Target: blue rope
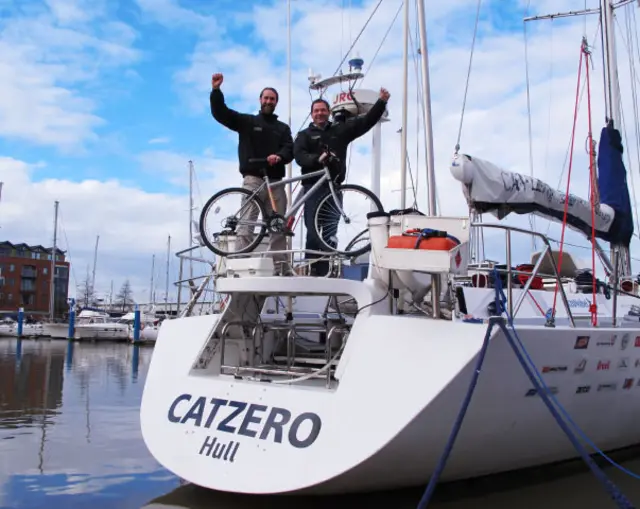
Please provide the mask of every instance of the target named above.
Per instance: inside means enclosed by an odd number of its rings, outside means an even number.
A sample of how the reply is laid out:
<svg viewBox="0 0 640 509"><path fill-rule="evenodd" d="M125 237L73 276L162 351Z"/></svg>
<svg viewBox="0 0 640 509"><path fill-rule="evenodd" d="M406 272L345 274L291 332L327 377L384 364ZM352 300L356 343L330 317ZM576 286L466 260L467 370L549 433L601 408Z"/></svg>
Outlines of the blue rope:
<svg viewBox="0 0 640 509"><path fill-rule="evenodd" d="M471 382L442 455L418 505L418 509L425 509L430 501L438 481L444 469L462 424L475 389L486 353L493 328L497 324L505 335L517 358L545 404L580 455L620 509L636 509L614 483L610 481L606 475L593 460L569 428L549 399L550 391L535 368L518 337L518 343L533 366L533 371L526 361L516 343L500 317L491 317ZM497 313L506 312L505 306L506 298L504 294L497 270L494 269L494 275L496 295L495 301ZM512 318L507 314L508 322L517 337ZM534 369L539 378L534 377Z"/></svg>
<svg viewBox="0 0 640 509"><path fill-rule="evenodd" d="M446 465L449 456L452 449L465 416L477 383L488 346L492 331L494 326L501 318L491 318L484 339L476 364L470 385L459 412L442 455L423 495L418 505L418 509L425 509L430 501L440 476Z"/></svg>

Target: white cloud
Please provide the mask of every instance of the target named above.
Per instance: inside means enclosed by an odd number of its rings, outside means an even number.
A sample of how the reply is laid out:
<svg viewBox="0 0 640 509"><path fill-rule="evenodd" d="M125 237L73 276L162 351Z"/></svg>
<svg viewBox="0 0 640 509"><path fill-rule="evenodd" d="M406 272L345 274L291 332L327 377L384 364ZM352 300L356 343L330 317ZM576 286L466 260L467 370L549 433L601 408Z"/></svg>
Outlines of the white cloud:
<svg viewBox="0 0 640 509"><path fill-rule="evenodd" d="M157 138L153 138L148 141L149 144L165 144L170 142L170 138L168 137L155 137Z"/></svg>
<svg viewBox="0 0 640 509"><path fill-rule="evenodd" d="M102 0L46 0L44 1L59 22L64 23L85 22L103 13L105 8L105 2Z"/></svg>
<svg viewBox="0 0 640 509"><path fill-rule="evenodd" d="M96 235L100 235L96 285L101 292L108 291L112 278L116 292L127 277L131 282L139 300L147 299L152 254L156 254L156 269L164 281L164 271L167 235L171 234L174 251L186 247L188 243L188 202L180 196L149 192L114 181L85 180L80 182L50 179L34 182L33 177L37 169L34 165L3 156L0 160L0 181L4 182L0 212L2 220L2 238L10 241L52 245L54 200L60 201L60 216L57 245L68 252L72 266L71 295L75 284L84 280L87 266L93 267L93 252ZM172 282L176 280L176 261L172 260Z"/></svg>
<svg viewBox="0 0 640 509"><path fill-rule="evenodd" d="M0 73L4 76L0 86L0 136L57 147L66 151L79 149L85 141L95 140L95 129L105 123L95 112L98 104L81 90L83 85L105 78L105 72L120 71L139 60L140 54L132 45L138 35L130 26L118 21L105 21L95 30L85 24L68 25L72 22L86 21L101 14L101 3L64 0L49 0L50 12L30 16L18 15L0 25Z"/></svg>

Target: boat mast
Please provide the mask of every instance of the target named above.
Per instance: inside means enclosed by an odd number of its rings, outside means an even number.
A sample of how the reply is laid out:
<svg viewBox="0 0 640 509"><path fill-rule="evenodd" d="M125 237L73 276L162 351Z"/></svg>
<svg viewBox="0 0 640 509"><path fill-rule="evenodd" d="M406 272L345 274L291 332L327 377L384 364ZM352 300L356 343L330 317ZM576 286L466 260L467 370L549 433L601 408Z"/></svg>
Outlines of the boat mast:
<svg viewBox="0 0 640 509"><path fill-rule="evenodd" d="M189 159L189 248L193 248L193 162ZM193 254L190 249L189 256L189 263L190 279L193 280L193 259L192 261Z"/></svg>
<svg viewBox="0 0 640 509"><path fill-rule="evenodd" d="M612 0L600 0L600 12L602 31L602 40L604 59L605 118L605 122L612 124L615 129L620 130L622 126L621 121L620 100L614 28L614 5ZM612 243L610 252L614 270L613 275L613 284L617 285L620 277L631 275L631 263L629 246L621 244Z"/></svg>
<svg viewBox="0 0 640 509"><path fill-rule="evenodd" d="M95 297L95 278L96 272L97 258L99 239L99 235L97 235L95 247L94 252L93 268L92 273L91 292Z"/></svg>
<svg viewBox="0 0 640 509"><path fill-rule="evenodd" d="M54 201L54 218L53 241L51 264L50 291L50 295L49 310L50 320L53 321L55 312L55 269L57 250L57 225L58 215L59 201Z"/></svg>
<svg viewBox="0 0 640 509"><path fill-rule="evenodd" d="M170 257L171 235L168 236L167 249L166 269L165 288L165 315L168 311L168 301L169 283L170 261Z"/></svg>
<svg viewBox="0 0 640 509"><path fill-rule="evenodd" d="M428 58L428 46L426 28L425 9L424 0L417 0L418 19L420 36L420 54L421 68L423 79L422 84L422 88L424 115L424 132L425 156L427 176L427 190L428 194L427 209L429 217L438 215L437 207L433 140L431 106L429 69Z"/></svg>
<svg viewBox="0 0 640 509"><path fill-rule="evenodd" d="M151 305L153 302L154 277L155 267L155 254L152 255L151 277L150 281L149 298L149 304Z"/></svg>
<svg viewBox="0 0 640 509"><path fill-rule="evenodd" d="M409 48L408 44L409 34L409 0L404 0L403 44L403 77L402 108L402 115L401 120L402 124L401 131L401 181L400 185L401 199L400 209L406 209L406 188L407 160L407 143L408 135L407 131L408 101L408 54Z"/></svg>

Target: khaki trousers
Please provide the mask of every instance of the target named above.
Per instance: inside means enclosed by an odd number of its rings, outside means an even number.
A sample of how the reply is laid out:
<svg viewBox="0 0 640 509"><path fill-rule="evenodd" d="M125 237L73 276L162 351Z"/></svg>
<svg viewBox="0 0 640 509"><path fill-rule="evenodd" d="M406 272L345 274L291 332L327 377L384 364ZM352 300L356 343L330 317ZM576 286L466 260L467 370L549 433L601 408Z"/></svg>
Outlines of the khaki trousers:
<svg viewBox="0 0 640 509"><path fill-rule="evenodd" d="M277 213L283 216L286 210L287 200L285 186L279 186L271 189L274 199ZM248 226L240 226L237 231L238 236L237 239L236 249L240 250L251 242L253 238L253 228ZM268 251L283 251L287 248L285 235L281 233L269 233L270 238L269 241ZM244 176L242 187L254 193L264 182L263 178L252 176ZM276 273L286 272L288 256L287 254L276 254L272 256ZM266 186L256 195L263 201L268 216L273 212ZM253 221L257 220L259 212L256 206L247 208L243 215L243 220ZM242 204L244 205L248 197L243 198Z"/></svg>

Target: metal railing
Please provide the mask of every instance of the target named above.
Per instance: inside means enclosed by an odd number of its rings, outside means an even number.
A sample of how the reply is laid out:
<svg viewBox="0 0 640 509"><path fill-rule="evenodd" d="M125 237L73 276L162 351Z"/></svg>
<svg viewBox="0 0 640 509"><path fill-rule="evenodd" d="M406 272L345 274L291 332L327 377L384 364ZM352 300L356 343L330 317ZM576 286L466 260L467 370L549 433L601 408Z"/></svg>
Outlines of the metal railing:
<svg viewBox="0 0 640 509"><path fill-rule="evenodd" d="M332 347L332 341L334 336L339 333L343 334L342 342L346 341L345 337L350 331L351 327L346 324L337 324L330 326L320 326L316 324L294 323L295 322L267 324L262 323L256 324L240 321L233 321L225 323L220 333L221 373L232 375L248 374L253 375L264 375L310 378L324 378L327 389L331 386L332 372L331 365L334 353ZM325 366L316 369L312 368L296 366L297 355L296 350L296 337L301 333L322 333L326 334L324 357ZM225 343L231 326L253 327L251 336L251 353L248 366L236 366L224 364ZM277 364L265 364L263 339L268 332L287 331L286 340L286 367L281 367ZM260 365L255 366L255 358L257 350L258 336L260 334Z"/></svg>
<svg viewBox="0 0 640 509"><path fill-rule="evenodd" d="M547 237L540 233L511 226L495 224L479 223L472 223L470 227L483 229L487 228L500 229L505 231L506 251L506 269L495 268L498 272L507 274L507 308L510 315L514 320L534 280L534 277L538 275L541 265L547 256L553 272L552 276L555 280L571 326L575 328L575 319L571 311L564 287L555 261L552 254L552 247ZM531 272L519 271L512 269L512 248L511 241L512 233L520 233L539 238L544 243L545 247L535 264ZM528 278L517 301L514 306L513 295L513 275L523 275L529 277ZM547 326L554 326L555 322L555 315L547 317ZM476 270L489 272L495 269L491 269L479 268Z"/></svg>

